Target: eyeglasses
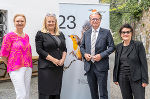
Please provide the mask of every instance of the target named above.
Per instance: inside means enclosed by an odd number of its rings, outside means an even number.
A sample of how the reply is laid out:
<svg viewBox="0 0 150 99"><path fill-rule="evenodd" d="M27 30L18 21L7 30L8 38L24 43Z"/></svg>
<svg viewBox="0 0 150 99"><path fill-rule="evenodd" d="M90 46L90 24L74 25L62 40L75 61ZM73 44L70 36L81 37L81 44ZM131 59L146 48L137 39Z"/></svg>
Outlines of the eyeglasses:
<svg viewBox="0 0 150 99"><path fill-rule="evenodd" d="M128 33L126 34L130 34L131 31L124 31L120 32L123 34Z"/></svg>
<svg viewBox="0 0 150 99"><path fill-rule="evenodd" d="M56 15L52 13L47 13L46 16L51 16L56 17Z"/></svg>
<svg viewBox="0 0 150 99"><path fill-rule="evenodd" d="M95 21L99 21L101 19L97 18L93 18L90 20Z"/></svg>

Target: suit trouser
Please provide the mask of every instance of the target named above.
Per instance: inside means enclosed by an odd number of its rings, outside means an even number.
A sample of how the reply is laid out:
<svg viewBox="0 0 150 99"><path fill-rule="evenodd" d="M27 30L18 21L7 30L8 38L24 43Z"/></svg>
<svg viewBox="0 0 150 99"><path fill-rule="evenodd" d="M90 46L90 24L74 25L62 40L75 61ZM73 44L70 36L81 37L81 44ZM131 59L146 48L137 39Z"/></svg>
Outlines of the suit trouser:
<svg viewBox="0 0 150 99"><path fill-rule="evenodd" d="M145 99L145 89L146 88L142 87L142 83L141 80L136 81L132 81L131 76L129 75L119 75L119 82L118 80L119 84L121 90L122 96L123 99Z"/></svg>
<svg viewBox="0 0 150 99"><path fill-rule="evenodd" d="M11 71L9 74L12 82L14 86L16 94L16 99L29 99L30 95L30 84L32 72L32 68L28 67L21 67L21 68L15 71Z"/></svg>
<svg viewBox="0 0 150 99"><path fill-rule="evenodd" d="M96 67L95 66L93 62L92 64L89 71L87 72L87 76L88 82L90 89L92 99L99 99L99 95L100 93L100 99L108 99L107 83L108 71L102 71L104 72L100 71L97 71ZM98 91L99 88L99 92Z"/></svg>
<svg viewBox="0 0 150 99"><path fill-rule="evenodd" d="M60 95L45 95L41 93L39 93L39 99L60 99Z"/></svg>

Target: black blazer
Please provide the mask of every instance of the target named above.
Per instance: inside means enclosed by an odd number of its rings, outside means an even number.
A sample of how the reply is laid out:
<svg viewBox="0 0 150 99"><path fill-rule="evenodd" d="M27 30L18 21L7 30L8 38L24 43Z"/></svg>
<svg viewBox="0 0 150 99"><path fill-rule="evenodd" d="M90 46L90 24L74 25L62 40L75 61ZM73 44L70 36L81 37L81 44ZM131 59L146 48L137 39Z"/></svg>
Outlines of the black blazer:
<svg viewBox="0 0 150 99"><path fill-rule="evenodd" d="M130 71L132 80L135 81L140 80L144 83L148 83L148 69L146 56L145 49L142 42L138 41L134 41L132 39L129 46L129 51L127 53L127 60L128 58L127 62L129 63L130 67ZM119 66L120 66L119 62L121 53L122 51L123 43L121 43L116 46L115 57L115 63L113 73L113 80L114 82L118 82L119 70Z"/></svg>
<svg viewBox="0 0 150 99"><path fill-rule="evenodd" d="M57 42L53 36L49 33L44 33L40 31L38 31L35 38L36 48L37 53L39 54L38 67L39 68L53 67L57 66L50 61L46 60L46 58L48 55L48 54L57 59L61 59L62 58L62 54L64 51L67 52L65 40L65 35L64 37L63 33L60 32L60 35L58 37L61 41L61 43L59 47L57 43Z"/></svg>

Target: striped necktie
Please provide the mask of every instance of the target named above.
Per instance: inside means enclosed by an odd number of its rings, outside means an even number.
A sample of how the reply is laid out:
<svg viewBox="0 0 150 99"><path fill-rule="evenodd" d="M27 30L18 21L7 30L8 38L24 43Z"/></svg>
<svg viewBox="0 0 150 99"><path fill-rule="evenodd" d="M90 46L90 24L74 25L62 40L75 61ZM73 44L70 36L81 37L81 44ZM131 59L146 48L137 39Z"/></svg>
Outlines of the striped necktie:
<svg viewBox="0 0 150 99"><path fill-rule="evenodd" d="M94 29L92 38L91 43L91 55L94 56L95 54L95 50L96 38L96 29L95 31ZM94 62L94 60L90 60L93 62Z"/></svg>

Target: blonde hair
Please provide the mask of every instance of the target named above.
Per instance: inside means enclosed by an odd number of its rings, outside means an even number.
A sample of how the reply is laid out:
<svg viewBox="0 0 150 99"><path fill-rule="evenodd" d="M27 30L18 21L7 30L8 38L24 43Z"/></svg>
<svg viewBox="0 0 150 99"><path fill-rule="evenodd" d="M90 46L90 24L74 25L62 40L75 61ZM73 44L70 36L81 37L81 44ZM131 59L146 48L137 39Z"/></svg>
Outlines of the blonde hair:
<svg viewBox="0 0 150 99"><path fill-rule="evenodd" d="M48 32L46 25L46 18L49 17L54 17L56 22L55 23L55 30L54 28L55 35L60 35L58 25L57 19L55 14L49 13L45 16L43 23L43 25L41 31L41 32L45 33L49 33Z"/></svg>
<svg viewBox="0 0 150 99"><path fill-rule="evenodd" d="M24 18L26 23L26 18L24 14L16 14L13 19L14 23L16 18L16 17L20 16Z"/></svg>

